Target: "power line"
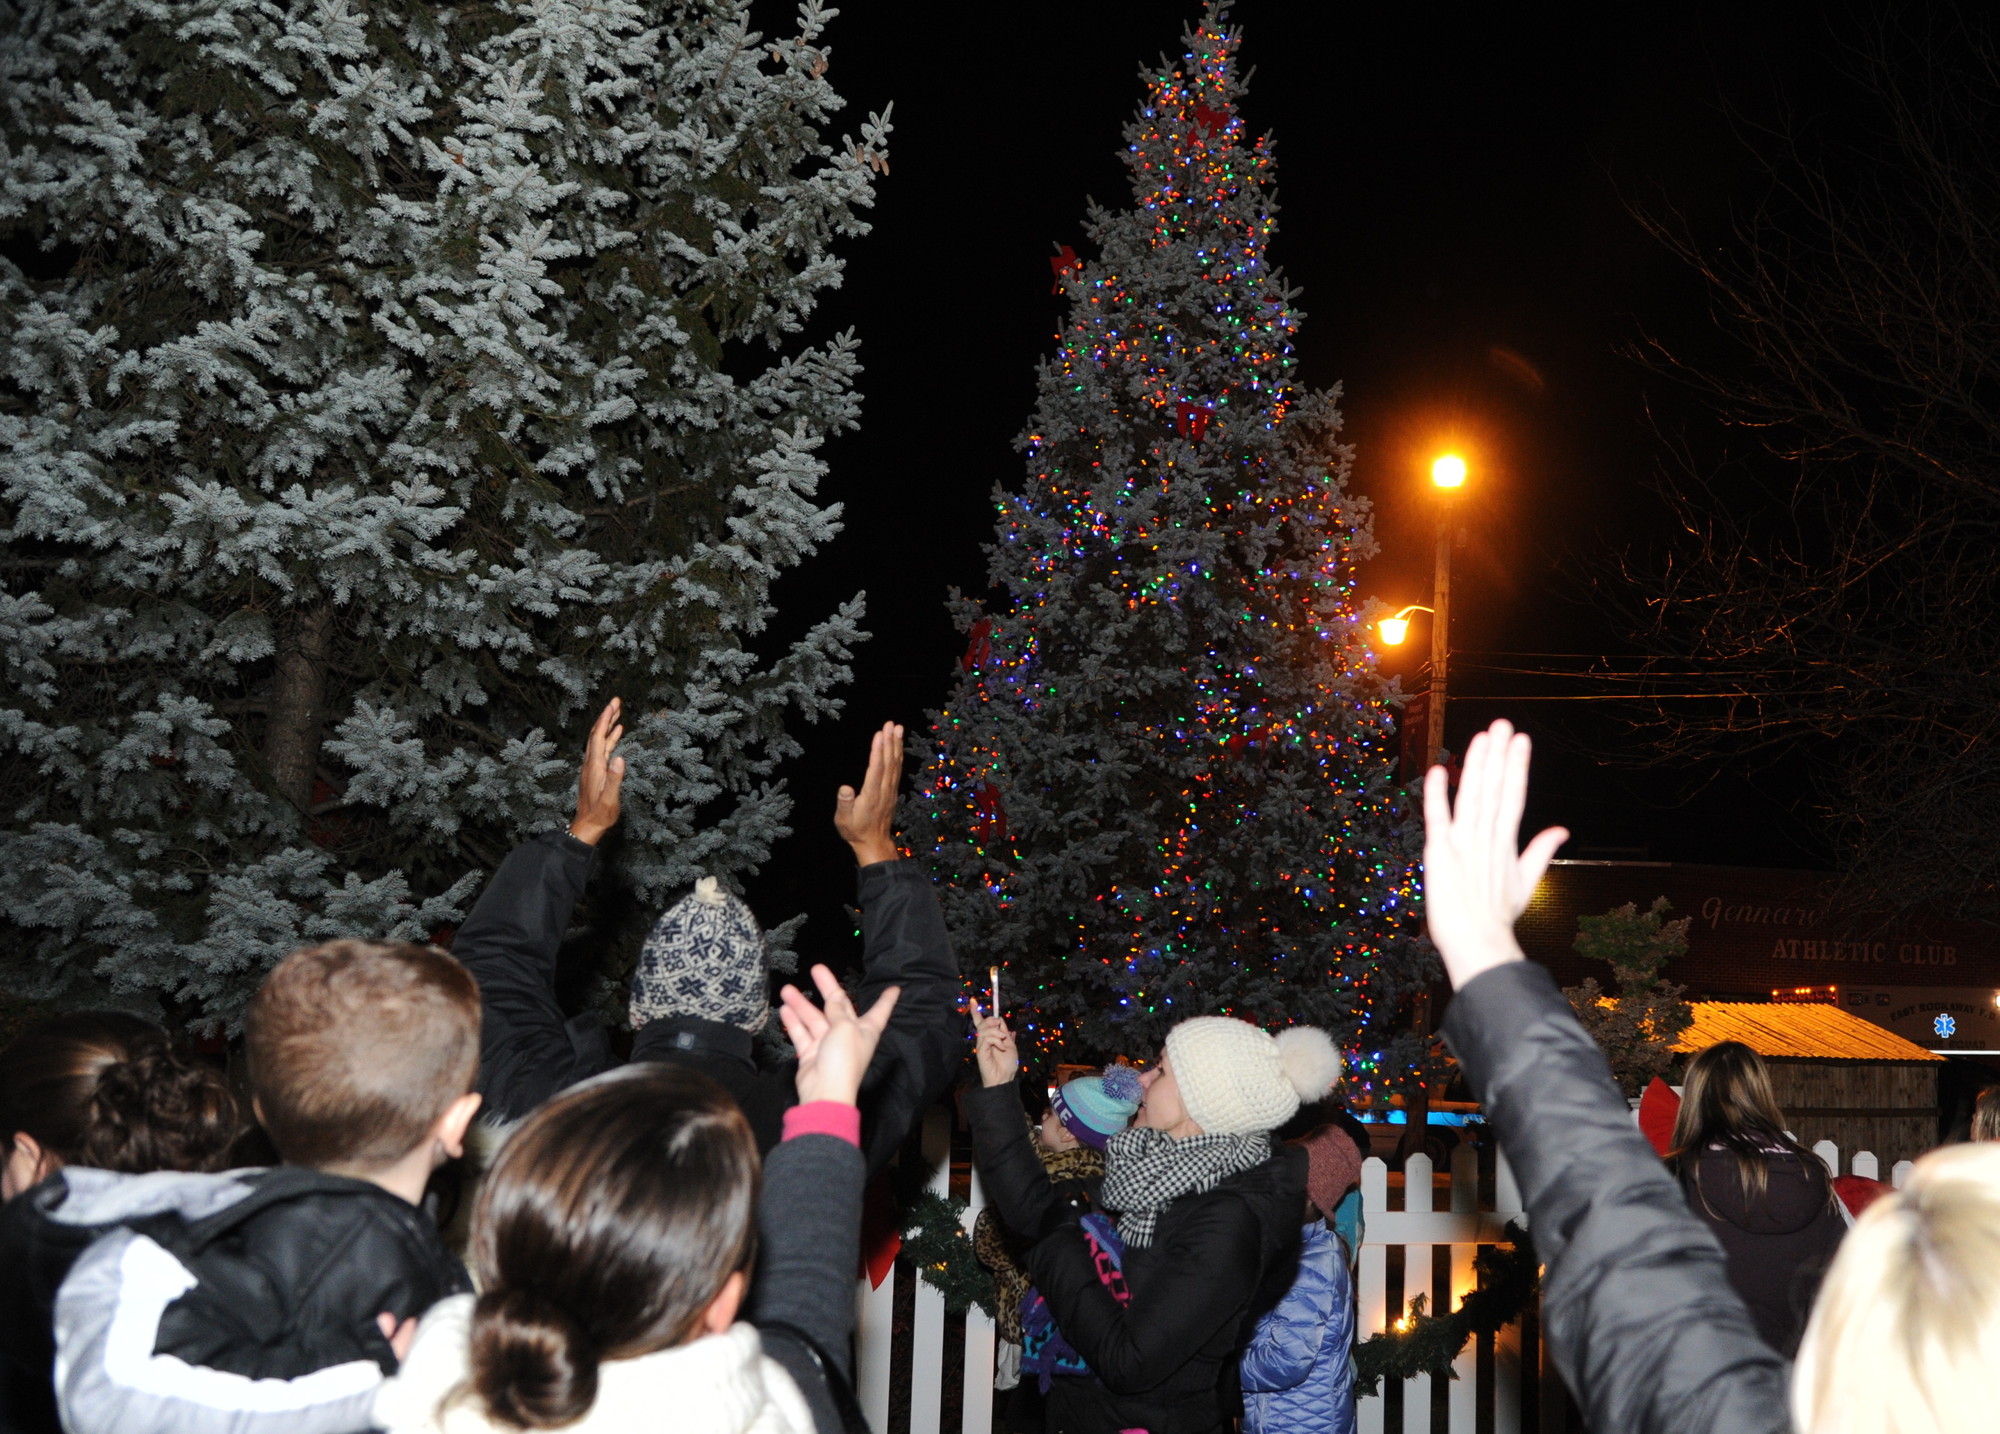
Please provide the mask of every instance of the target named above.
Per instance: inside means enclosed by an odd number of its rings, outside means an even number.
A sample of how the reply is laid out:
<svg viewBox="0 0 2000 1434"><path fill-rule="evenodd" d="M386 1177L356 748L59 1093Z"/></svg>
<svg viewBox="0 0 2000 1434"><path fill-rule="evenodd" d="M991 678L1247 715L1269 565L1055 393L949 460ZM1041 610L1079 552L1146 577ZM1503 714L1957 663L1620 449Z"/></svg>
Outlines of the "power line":
<svg viewBox="0 0 2000 1434"><path fill-rule="evenodd" d="M1825 690L1815 689L1810 691L1791 693L1770 693L1745 691L1690 693L1634 693L1499 695L1452 692L1449 700L1454 703L1479 700L1509 702L1558 701L1590 701L1647 702L1678 700L1770 700L1826 696Z"/></svg>

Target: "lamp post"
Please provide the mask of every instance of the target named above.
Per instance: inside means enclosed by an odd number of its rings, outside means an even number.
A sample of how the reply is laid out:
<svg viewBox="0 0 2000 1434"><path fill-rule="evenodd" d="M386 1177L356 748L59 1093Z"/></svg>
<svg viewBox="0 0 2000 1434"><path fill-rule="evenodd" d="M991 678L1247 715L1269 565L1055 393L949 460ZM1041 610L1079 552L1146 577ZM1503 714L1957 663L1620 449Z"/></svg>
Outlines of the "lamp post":
<svg viewBox="0 0 2000 1434"><path fill-rule="evenodd" d="M1444 454L1432 463L1431 480L1438 494L1434 572L1431 673L1427 703L1425 768L1438 764L1443 751L1448 669L1450 577L1453 499L1465 482L1467 470L1464 460L1456 454Z"/></svg>
<svg viewBox="0 0 2000 1434"><path fill-rule="evenodd" d="M1438 456L1431 466L1431 480L1438 493L1432 615L1431 671L1425 725L1425 770L1438 764L1442 753L1448 670L1450 559L1453 540L1452 499L1466 479L1466 463L1456 454ZM1429 1098L1428 1086L1420 1079L1405 1100L1406 1127L1399 1147L1403 1158L1426 1150ZM1419 1040L1428 1043L1432 1027L1432 992L1426 988L1416 995L1411 1025ZM1413 604L1377 625L1385 643L1398 643L1407 635L1408 614L1422 608Z"/></svg>

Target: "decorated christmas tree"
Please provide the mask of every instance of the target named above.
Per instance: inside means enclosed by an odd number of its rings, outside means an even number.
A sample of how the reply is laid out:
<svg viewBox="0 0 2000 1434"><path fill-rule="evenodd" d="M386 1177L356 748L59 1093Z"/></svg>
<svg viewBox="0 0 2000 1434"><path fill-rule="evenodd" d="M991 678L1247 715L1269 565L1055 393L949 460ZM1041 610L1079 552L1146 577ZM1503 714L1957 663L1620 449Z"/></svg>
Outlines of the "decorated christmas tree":
<svg viewBox="0 0 2000 1434"><path fill-rule="evenodd" d="M821 439L856 422L856 341L799 339L886 164L882 121L835 139L822 6L807 0L792 32L768 38L748 29L749 0L472 3L16 0L0 52L0 569L1 914L12 928L0 981L49 999L160 998L186 1019L232 1018L271 962L299 942L337 935L423 936L451 923L512 843L565 819L582 731L609 695L625 698L631 761L619 871L646 907L706 871L729 877L764 860L790 809L773 768L795 750L784 723L833 711L861 611L858 597L778 643L766 632L772 582L837 530L837 510L815 502Z"/></svg>
<svg viewBox="0 0 2000 1434"><path fill-rule="evenodd" d="M1239 117L1238 34L1217 4L1185 38L1185 54L1142 73L1147 95L1126 134L1132 205L1090 211L1091 259L1065 246L1051 263L1067 307L1055 354L1042 362L1021 491L999 490L989 576L1004 600L953 603L969 642L950 701L934 718L931 762L904 815L907 838L945 884L953 935L970 962L1005 965L1003 997L1050 1061L1146 1055L1175 1020L1221 1012L1268 1024L1320 1023L1354 1044L1364 1063L1407 1072L1415 1046L1386 1035L1397 1009L1429 969L1415 919L1416 861L1409 797L1395 782L1392 692L1362 642L1352 565L1373 550L1368 508L1349 491L1337 393L1301 389L1293 353L1301 316L1269 253L1275 230L1272 147Z"/></svg>

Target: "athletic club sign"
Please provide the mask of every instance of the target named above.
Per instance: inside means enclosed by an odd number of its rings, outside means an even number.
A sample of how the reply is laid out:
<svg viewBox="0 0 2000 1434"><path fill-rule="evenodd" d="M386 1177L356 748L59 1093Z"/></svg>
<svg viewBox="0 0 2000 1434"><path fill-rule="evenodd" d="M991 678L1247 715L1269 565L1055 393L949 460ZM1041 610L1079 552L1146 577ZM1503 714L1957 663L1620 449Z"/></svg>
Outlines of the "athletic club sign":
<svg viewBox="0 0 2000 1434"><path fill-rule="evenodd" d="M1697 996L1769 997L1774 988L1862 983L1874 987L2000 987L2000 933L1942 919L1881 917L1831 908L1820 893L1826 876L1805 872L1660 863L1557 861L1520 924L1523 947L1569 985L1589 974L1607 982L1608 969L1575 956L1576 919L1631 902L1643 910L1662 895L1672 904L1672 919L1689 918L1687 955L1667 974ZM1923 1037L1938 1043L1926 1022Z"/></svg>

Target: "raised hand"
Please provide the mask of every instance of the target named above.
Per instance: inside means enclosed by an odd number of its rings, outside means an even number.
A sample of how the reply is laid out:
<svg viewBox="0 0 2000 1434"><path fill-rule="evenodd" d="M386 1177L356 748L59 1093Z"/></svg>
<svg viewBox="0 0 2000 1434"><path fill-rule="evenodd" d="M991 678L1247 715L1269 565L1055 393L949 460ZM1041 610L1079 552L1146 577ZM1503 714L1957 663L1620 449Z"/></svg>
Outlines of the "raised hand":
<svg viewBox="0 0 2000 1434"><path fill-rule="evenodd" d="M894 816L902 771L904 727L892 721L873 734L867 769L860 790L844 784L838 789L834 822L839 835L851 846L860 865L897 859L900 854L894 842Z"/></svg>
<svg viewBox="0 0 2000 1434"><path fill-rule="evenodd" d="M786 984L780 992L779 1018L798 1055L796 1086L801 1103L825 1100L854 1105L864 1075L899 996L899 988L888 987L865 1015L858 1015L850 998L825 965L815 965L810 972L824 1003L818 1008L793 985Z"/></svg>
<svg viewBox="0 0 2000 1434"><path fill-rule="evenodd" d="M1467 751L1455 806L1450 800L1447 775L1443 767L1431 767L1425 781L1425 910L1431 938L1439 949L1454 990L1495 966L1523 959L1512 930L1555 853L1570 835L1564 828L1550 828L1535 836L1524 850L1518 848L1518 834L1525 803L1531 742L1503 719L1472 739Z"/></svg>
<svg viewBox="0 0 2000 1434"><path fill-rule="evenodd" d="M969 1002L976 1029L975 1054L983 1085L988 1088L1010 1083L1018 1072L1021 1064L1014 1034L1001 1016L993 1013L982 1017L978 1001Z"/></svg>
<svg viewBox="0 0 2000 1434"><path fill-rule="evenodd" d="M620 791L626 768L625 759L614 752L624 732L618 722L623 702L614 696L600 714L592 728L580 774L576 815L569 829L574 838L594 847L617 822L620 815Z"/></svg>

